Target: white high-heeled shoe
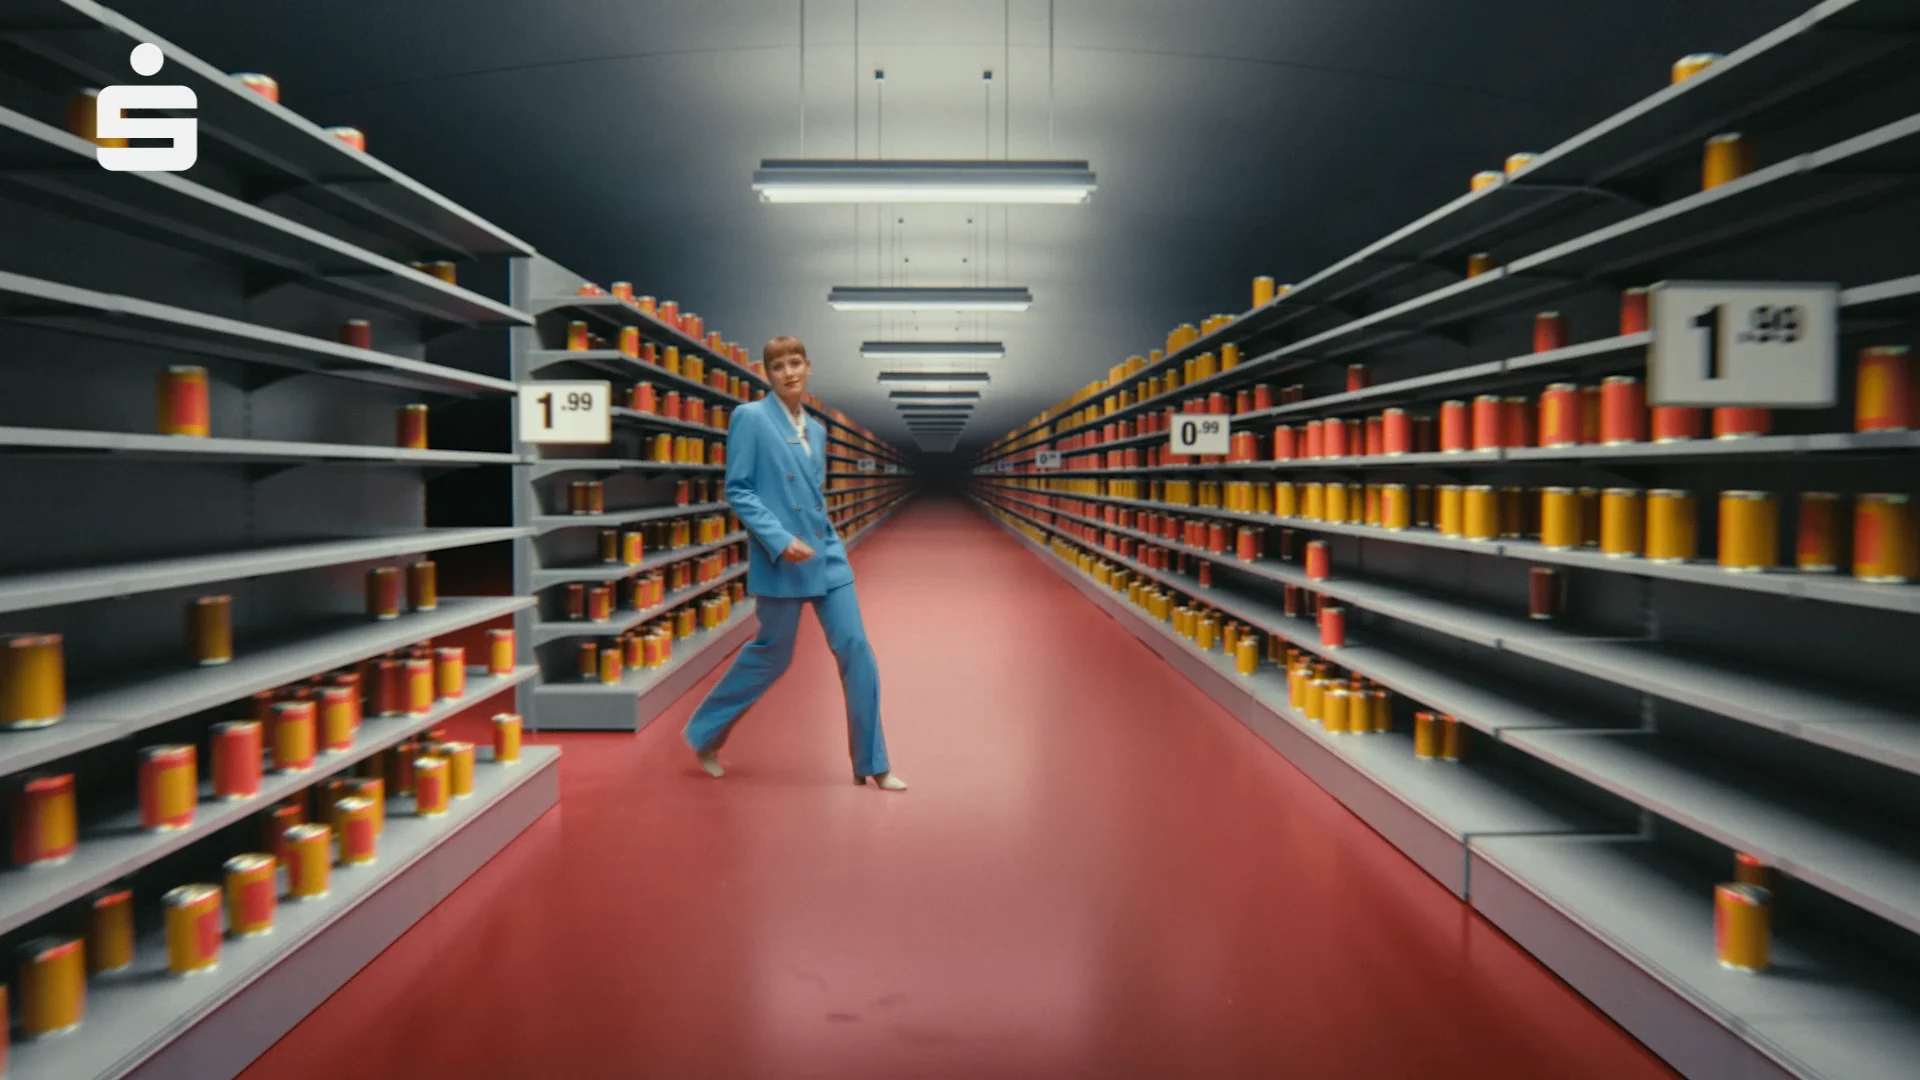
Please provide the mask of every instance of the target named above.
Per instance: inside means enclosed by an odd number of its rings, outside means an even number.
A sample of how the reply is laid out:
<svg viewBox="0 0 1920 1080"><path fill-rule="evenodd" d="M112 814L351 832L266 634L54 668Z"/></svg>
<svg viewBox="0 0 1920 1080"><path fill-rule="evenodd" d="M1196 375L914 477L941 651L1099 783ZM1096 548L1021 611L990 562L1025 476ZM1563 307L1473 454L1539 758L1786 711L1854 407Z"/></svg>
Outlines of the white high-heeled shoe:
<svg viewBox="0 0 1920 1080"><path fill-rule="evenodd" d="M717 779L724 776L725 770L718 760L717 752L697 753L697 758L702 769L710 776Z"/></svg>
<svg viewBox="0 0 1920 1080"><path fill-rule="evenodd" d="M894 773L890 772L873 776L875 786L882 790L893 791L902 791L907 790L907 784ZM857 774L853 781L858 785L864 785L868 778Z"/></svg>

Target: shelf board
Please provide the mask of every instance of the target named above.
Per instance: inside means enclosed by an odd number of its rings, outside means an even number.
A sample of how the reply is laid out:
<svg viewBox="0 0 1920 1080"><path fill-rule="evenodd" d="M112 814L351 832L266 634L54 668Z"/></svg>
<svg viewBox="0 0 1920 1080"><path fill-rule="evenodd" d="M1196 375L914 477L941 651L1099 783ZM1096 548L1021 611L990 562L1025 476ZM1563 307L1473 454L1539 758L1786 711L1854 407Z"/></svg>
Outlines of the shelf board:
<svg viewBox="0 0 1920 1080"><path fill-rule="evenodd" d="M662 603L642 610L617 609L610 620L602 622L572 620L534 623L531 642L537 646L555 641L588 637L617 637L651 619L660 617L675 606L700 596L745 575L749 566L743 562L709 581L666 592Z"/></svg>
<svg viewBox="0 0 1920 1080"><path fill-rule="evenodd" d="M708 438L724 438L728 432L724 429L621 407L610 409L614 421L638 427L656 428L693 434Z"/></svg>
<svg viewBox="0 0 1920 1080"><path fill-rule="evenodd" d="M697 629L691 637L675 641L672 660L656 668L626 669L620 682L610 684L592 681L546 682L535 690L536 700L545 699L558 703L585 698L602 698L612 696L639 697L705 652L713 642L724 639L728 630L735 627L753 613L756 602L750 595L746 600L733 606L732 615L726 624L710 629Z"/></svg>
<svg viewBox="0 0 1920 1080"><path fill-rule="evenodd" d="M538 569L532 571L533 589L538 590L569 582L605 582L647 572L669 564L701 556L748 538L745 530L732 533L715 542L647 553L640 564L598 563L584 566Z"/></svg>
<svg viewBox="0 0 1920 1080"><path fill-rule="evenodd" d="M98 458L109 456L119 461L145 460L175 463L247 464L277 464L292 467L308 464L359 464L433 468L437 469L520 464L527 460L518 454L460 450L415 450L375 445L299 442L246 438L203 438L101 431L10 427L0 426L0 454L36 458L67 457Z"/></svg>
<svg viewBox="0 0 1920 1080"><path fill-rule="evenodd" d="M1672 861L1647 841L1629 838L1478 837L1470 843L1475 858L1512 881L1632 965L1640 973L1774 1059L1793 1075L1830 1080L1904 1080L1920 1053L1920 1009L1909 990L1896 986L1893 967L1877 967L1805 939L1793 925L1777 925L1772 947L1774 970L1763 975L1732 971L1717 964L1713 942L1712 886L1718 878ZM1591 997L1601 978L1614 996L1633 993L1617 975L1565 969L1558 973ZM1504 900L1487 915L1499 926L1513 911ZM1502 927L1538 953L1524 926ZM1706 1048L1686 1047L1697 1055Z"/></svg>
<svg viewBox="0 0 1920 1080"><path fill-rule="evenodd" d="M727 512L730 504L724 501L699 504L661 506L599 514L536 515L532 519L530 529L537 534L545 534L572 528L605 528L692 515Z"/></svg>
<svg viewBox="0 0 1920 1080"><path fill-rule="evenodd" d="M1643 732L1534 731L1516 733L1506 741L1557 767L1736 850L1753 855L1781 871L1914 932L1920 932L1920 852L1894 830L1873 830L1775 784L1757 788L1752 777L1665 744L1659 735Z"/></svg>
<svg viewBox="0 0 1920 1080"><path fill-rule="evenodd" d="M509 306L172 173L115 173L97 167L92 142L0 107L0 182L35 200L54 204L64 213L112 227L148 233L176 245L215 253L400 315L459 326L531 325L532 317Z"/></svg>
<svg viewBox="0 0 1920 1080"><path fill-rule="evenodd" d="M0 271L0 319L94 337L177 351L199 357L215 357L263 364L276 368L445 394L512 393L517 389L510 381L136 298L106 293Z"/></svg>
<svg viewBox="0 0 1920 1080"><path fill-rule="evenodd" d="M529 530L513 527L432 529L400 535L277 546L111 565L0 576L0 612L29 610L249 578L513 540L529 534Z"/></svg>
<svg viewBox="0 0 1920 1080"><path fill-rule="evenodd" d="M527 366L529 374L541 373L559 365L580 364L637 381L651 381L682 392L697 392L734 408L745 401L660 366L652 365L614 349L590 350L533 350L528 353Z"/></svg>
<svg viewBox="0 0 1920 1080"><path fill-rule="evenodd" d="M749 368L711 351L701 342L641 310L637 305L609 294L596 296L571 296L536 299L531 306L537 315L563 314L574 320L595 322L616 328L631 327L638 329L643 337L658 344L677 347L682 357L697 354L708 366L717 365L740 377L753 387L765 390L769 385Z"/></svg>
<svg viewBox="0 0 1920 1080"><path fill-rule="evenodd" d="M203 784L194 822L182 830L158 833L141 830L137 808L83 828L75 855L67 862L54 866L0 870L0 933L9 932L73 900L249 817L341 770L535 676L539 668L528 664L505 676L488 675L484 667L469 667L466 693L459 698L438 700L429 715L366 718L350 752L320 755L313 770L296 775L266 774L257 796L228 802L214 798L210 776Z"/></svg>
<svg viewBox="0 0 1920 1080"><path fill-rule="evenodd" d="M539 458L530 469L530 479L538 480L570 472L599 472L606 473L628 471L670 474L705 474L724 473L726 466L717 465L658 462L634 459L587 458Z"/></svg>
<svg viewBox="0 0 1920 1080"><path fill-rule="evenodd" d="M259 981L305 946L327 947L317 938L356 915L356 910L416 866L427 867L426 858L508 801L513 792L541 779L550 785L560 752L556 747L529 745L516 766L496 766L481 752L471 797L453 800L444 818L421 818L413 813L411 798L390 797L377 862L365 867L333 867L327 897L301 903L283 902L276 907L274 932L255 938L222 940L219 964L212 972L184 979L167 976L164 933L146 933L138 940L133 968L119 975L88 980L85 1023L75 1037L24 1041L11 1048L11 1076L26 1080L49 1080L126 1075ZM174 1062L167 1075L208 1075L206 1061ZM435 889L435 901L466 875L463 871ZM244 1060L227 1064L236 1071L244 1065ZM341 982L352 972L337 972Z"/></svg>
<svg viewBox="0 0 1920 1080"><path fill-rule="evenodd" d="M47 728L0 733L0 775L12 774L122 738L186 715L243 699L250 695L534 606L533 597L442 598L437 611L408 613L391 622L343 617L324 630L243 648L231 663L216 667L173 667L100 688L85 688L69 700L65 720Z"/></svg>

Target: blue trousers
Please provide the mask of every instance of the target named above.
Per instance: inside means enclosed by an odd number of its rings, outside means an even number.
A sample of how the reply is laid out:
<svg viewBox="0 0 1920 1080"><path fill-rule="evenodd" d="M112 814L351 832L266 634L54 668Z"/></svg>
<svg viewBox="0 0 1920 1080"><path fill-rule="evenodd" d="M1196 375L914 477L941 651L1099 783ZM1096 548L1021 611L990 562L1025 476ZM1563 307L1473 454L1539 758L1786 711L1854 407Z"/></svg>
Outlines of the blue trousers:
<svg viewBox="0 0 1920 1080"><path fill-rule="evenodd" d="M741 716L770 688L791 663L802 608L811 603L838 664L846 707L850 751L855 775L864 777L888 773L889 766L880 719L879 679L876 662L863 626L854 586L850 583L830 590L823 598L755 597L759 626L756 638L742 649L726 673L693 714L683 733L689 745L702 754L720 748Z"/></svg>

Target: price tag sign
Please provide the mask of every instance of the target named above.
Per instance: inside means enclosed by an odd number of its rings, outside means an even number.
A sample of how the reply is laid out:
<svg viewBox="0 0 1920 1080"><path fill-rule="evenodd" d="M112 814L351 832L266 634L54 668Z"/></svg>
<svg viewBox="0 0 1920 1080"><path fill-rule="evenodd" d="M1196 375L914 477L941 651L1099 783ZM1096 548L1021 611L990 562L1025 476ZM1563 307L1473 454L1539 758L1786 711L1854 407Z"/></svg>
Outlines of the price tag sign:
<svg viewBox="0 0 1920 1080"><path fill-rule="evenodd" d="M536 444L581 444L604 445L611 442L611 386L606 380L580 382L535 382L520 385L518 399L520 439Z"/></svg>
<svg viewBox="0 0 1920 1080"><path fill-rule="evenodd" d="M885 474L893 475L898 473L898 466L895 464L890 462L885 464L884 469Z"/></svg>
<svg viewBox="0 0 1920 1080"><path fill-rule="evenodd" d="M857 471L864 473L870 473L875 471L875 459L868 457L866 458L861 458L857 460Z"/></svg>
<svg viewBox="0 0 1920 1080"><path fill-rule="evenodd" d="M1827 408L1837 403L1837 329L1838 287L1834 284L1669 282L1653 285L1649 295L1649 326L1654 336L1648 357L1647 395L1652 405Z"/></svg>
<svg viewBox="0 0 1920 1080"><path fill-rule="evenodd" d="M1041 469L1059 469L1062 464L1062 453L1058 451L1046 450L1036 451L1035 465Z"/></svg>
<svg viewBox="0 0 1920 1080"><path fill-rule="evenodd" d="M1226 455L1230 448L1230 418L1218 415L1175 414L1171 428L1168 448L1171 453L1187 455Z"/></svg>

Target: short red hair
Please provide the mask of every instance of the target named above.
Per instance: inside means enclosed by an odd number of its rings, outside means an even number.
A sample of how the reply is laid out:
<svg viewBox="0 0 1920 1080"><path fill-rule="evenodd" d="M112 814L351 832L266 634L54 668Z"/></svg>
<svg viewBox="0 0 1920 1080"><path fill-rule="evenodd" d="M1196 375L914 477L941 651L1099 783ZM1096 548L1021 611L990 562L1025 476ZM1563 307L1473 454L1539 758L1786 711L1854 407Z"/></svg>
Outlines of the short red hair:
<svg viewBox="0 0 1920 1080"><path fill-rule="evenodd" d="M807 357L806 347L798 338L788 335L780 335L769 340L763 348L763 363L770 367L777 358L797 351L803 358Z"/></svg>

